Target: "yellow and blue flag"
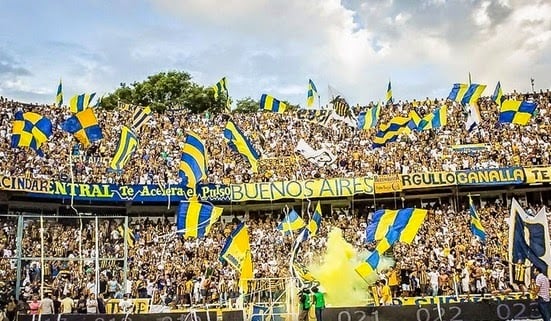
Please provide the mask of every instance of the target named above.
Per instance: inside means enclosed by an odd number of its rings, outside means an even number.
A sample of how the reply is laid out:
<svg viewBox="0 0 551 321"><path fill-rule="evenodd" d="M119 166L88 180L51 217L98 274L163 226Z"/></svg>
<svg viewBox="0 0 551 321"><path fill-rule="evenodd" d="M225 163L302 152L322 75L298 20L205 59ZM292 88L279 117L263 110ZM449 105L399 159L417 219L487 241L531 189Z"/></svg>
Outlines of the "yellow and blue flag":
<svg viewBox="0 0 551 321"><path fill-rule="evenodd" d="M258 160L260 157L258 153L248 139L237 126L232 120L228 120L228 121L223 132L223 134L229 147L234 151L239 153L246 158L250 165L254 173L258 172Z"/></svg>
<svg viewBox="0 0 551 321"><path fill-rule="evenodd" d="M408 115L410 119L410 121L408 124L408 128L412 130L416 130L421 122L422 119L415 109L411 109Z"/></svg>
<svg viewBox="0 0 551 321"><path fill-rule="evenodd" d="M99 140L103 138L102 130L99 125L96 117L92 109L89 108L77 113L69 118L61 124L61 128L65 131L70 133L74 135L81 144L83 144L84 148L88 148L91 144L91 143Z"/></svg>
<svg viewBox="0 0 551 321"><path fill-rule="evenodd" d="M423 209L405 208L406 209L394 210L379 210L374 213L372 220L366 229L366 241L368 242L379 241L390 236L391 245L398 240L407 243L411 243L417 231L424 221L427 211ZM388 232L392 230L395 231L389 235Z"/></svg>
<svg viewBox="0 0 551 321"><path fill-rule="evenodd" d="M497 105L501 107L503 102L505 99L504 95L503 97L503 92L501 86L500 81L498 81L495 89L493 94L491 98Z"/></svg>
<svg viewBox="0 0 551 321"><path fill-rule="evenodd" d="M214 206L210 204L194 200L180 202L177 215L177 232L182 234L186 237L203 237L208 234L212 226L222 214L223 208Z"/></svg>
<svg viewBox="0 0 551 321"><path fill-rule="evenodd" d="M531 118L535 112L537 106L535 102L508 100L504 100L502 104L500 111L499 120L500 123L512 123L524 126L529 123Z"/></svg>
<svg viewBox="0 0 551 321"><path fill-rule="evenodd" d="M215 97L216 101L222 92L226 95L226 103L225 112L230 112L230 103L229 92L227 86L227 81L226 77L224 77L212 87L214 91L214 99Z"/></svg>
<svg viewBox="0 0 551 321"><path fill-rule="evenodd" d="M125 240L129 248L130 247L134 247L135 242L135 238L133 230L130 228L129 227L125 229L122 225L117 228L117 229L122 238Z"/></svg>
<svg viewBox="0 0 551 321"><path fill-rule="evenodd" d="M62 81L61 78L57 89L56 98L56 105L59 107L61 107L63 103L63 98L62 85Z"/></svg>
<svg viewBox="0 0 551 321"><path fill-rule="evenodd" d="M411 244L425 220L427 214L427 210L421 209L407 208L398 210L380 210L375 213L372 221L366 230L366 240L370 242L374 241L378 241L376 248L365 261L358 265L355 270L362 278L367 279L369 275L376 270L380 261L380 257L398 241Z"/></svg>
<svg viewBox="0 0 551 321"><path fill-rule="evenodd" d="M137 106L133 113L132 120L132 129L136 131L144 124L148 122L151 119L152 115L152 111L150 107L149 106L143 107Z"/></svg>
<svg viewBox="0 0 551 321"><path fill-rule="evenodd" d="M206 150L203 142L196 133L190 132L186 137L179 166L179 175L182 179L182 185L195 189L198 183L207 179L207 159Z"/></svg>
<svg viewBox="0 0 551 321"><path fill-rule="evenodd" d="M461 104L465 105L470 104L468 105L472 105L476 104L479 98L484 91L486 87L486 85L474 84L470 84L465 94L461 100Z"/></svg>
<svg viewBox="0 0 551 321"><path fill-rule="evenodd" d="M389 81L386 93L386 105L394 103L393 102L393 96L391 86L391 81Z"/></svg>
<svg viewBox="0 0 551 321"><path fill-rule="evenodd" d="M45 156L40 148L43 143L47 141L52 134L52 124L49 119L39 114L32 112L25 112L19 111L14 114L15 117L12 125L11 148L25 147L29 147L34 150L41 157Z"/></svg>
<svg viewBox="0 0 551 321"><path fill-rule="evenodd" d="M302 264L298 262L294 262L292 266L292 271L293 277L294 277L298 278L301 282L305 283L309 282L316 281L316 279L310 272L307 268L307 267Z"/></svg>
<svg viewBox="0 0 551 321"><path fill-rule="evenodd" d="M457 83L455 84L454 84L452 89L447 99L458 102L461 102L469 88L469 84L461 84Z"/></svg>
<svg viewBox="0 0 551 321"><path fill-rule="evenodd" d="M537 213L527 213L514 197L511 202L510 215L508 222L509 226L509 262L513 263L529 261L535 267L539 268L546 277L551 277L551 241L549 233L549 226L545 206L540 209Z"/></svg>
<svg viewBox="0 0 551 321"><path fill-rule="evenodd" d="M304 221L298 214L293 208L278 226L277 228L286 235L292 234L292 231L299 230L305 226L306 225Z"/></svg>
<svg viewBox="0 0 551 321"><path fill-rule="evenodd" d="M245 293L248 289L246 285L246 281L253 278L253 272L252 257L248 229L244 223L240 223L232 233L228 237L225 244L222 249L220 255L220 259L225 261L234 268L240 272L240 287Z"/></svg>
<svg viewBox="0 0 551 321"><path fill-rule="evenodd" d="M437 108L431 113L422 118L417 127L418 132L423 130L439 128L445 126L447 123L447 105L442 106Z"/></svg>
<svg viewBox="0 0 551 321"><path fill-rule="evenodd" d="M373 139L373 148L376 148L385 145L386 143L395 141L400 134L405 133L410 133L411 131L408 125L412 119L409 117L402 117L398 116L391 119L389 123L383 124L380 126L379 130L376 135Z"/></svg>
<svg viewBox="0 0 551 321"><path fill-rule="evenodd" d="M308 231L310 236L316 236L321 226L322 216L321 205L319 201L318 202L314 212L306 228L307 228Z"/></svg>
<svg viewBox="0 0 551 321"><path fill-rule="evenodd" d="M214 91L214 98L217 100L221 92L227 94L228 91L227 86L227 82L226 77L224 77L219 81L212 87Z"/></svg>
<svg viewBox="0 0 551 321"><path fill-rule="evenodd" d="M469 204L470 222L471 230L474 236L480 239L480 241L485 242L486 238L486 234L484 229L481 223L481 220L477 212L471 196L469 194Z"/></svg>
<svg viewBox="0 0 551 321"><path fill-rule="evenodd" d="M307 105L308 107L312 107L314 105L315 97L318 96L318 92L316 87L314 83L310 78L309 80L307 94Z"/></svg>
<svg viewBox="0 0 551 321"><path fill-rule="evenodd" d="M316 236L321 226L322 216L321 205L319 201L318 201L317 205L308 223L299 236L300 241L302 241L306 240L311 236Z"/></svg>
<svg viewBox="0 0 551 321"><path fill-rule="evenodd" d="M370 108L366 111L364 112L360 112L358 116L358 128L360 129L364 129L364 130L375 127L378 121L380 112L380 107L378 102L376 105Z"/></svg>
<svg viewBox="0 0 551 321"><path fill-rule="evenodd" d="M137 148L139 143L138 139L131 129L126 126L122 126L119 140L117 149L113 158L110 164L110 170L118 172L122 171L125 165L131 157Z"/></svg>
<svg viewBox="0 0 551 321"><path fill-rule="evenodd" d="M80 95L76 95L71 98L69 102L69 107L71 112L76 113L84 110L90 107L91 102L93 99L96 93L88 94L85 93Z"/></svg>
<svg viewBox="0 0 551 321"><path fill-rule="evenodd" d="M266 94L262 94L259 105L260 105L260 109L278 113L284 113L287 108L287 105L272 96Z"/></svg>

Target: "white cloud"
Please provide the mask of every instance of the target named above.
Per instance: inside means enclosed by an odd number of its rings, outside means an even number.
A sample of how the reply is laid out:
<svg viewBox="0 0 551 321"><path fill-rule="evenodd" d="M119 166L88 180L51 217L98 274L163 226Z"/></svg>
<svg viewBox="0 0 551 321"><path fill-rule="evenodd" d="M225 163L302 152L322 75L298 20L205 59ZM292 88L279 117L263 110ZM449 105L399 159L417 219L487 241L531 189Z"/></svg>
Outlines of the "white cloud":
<svg viewBox="0 0 551 321"><path fill-rule="evenodd" d="M473 16L474 21L477 26L482 27L488 27L491 23L491 21L487 11L491 3L490 1L483 1L478 8L474 11Z"/></svg>
<svg viewBox="0 0 551 321"><path fill-rule="evenodd" d="M121 82L139 81L156 72L177 69L190 72L198 82L208 86L223 76L228 76L230 93L235 100L249 96L257 99L262 93L269 92L293 103L303 103L308 77L315 81L324 101L325 88L330 84L342 91L352 104L384 98L387 80L392 79L393 91L397 99L447 95L452 83L466 80L470 71L475 81L487 84L490 89L499 79L505 90L529 90L529 78L534 77L541 86L551 87L549 72L551 65L551 2L543 0L528 1L518 0L450 1L440 0L407 1L315 0L150 0L151 8L140 17L132 17L123 6L112 14L121 20L107 25L92 12L89 20L78 33L92 35L85 46L74 43L75 36L51 32L61 44L33 43L34 39L46 38L46 31L37 26L29 25L27 42L19 37L6 45L12 48L12 55L20 58L13 67L31 71L33 75L17 75L11 84L0 81L0 88L12 87L37 92L50 85L52 98L57 81L62 75L67 95L88 90L111 91Z"/></svg>

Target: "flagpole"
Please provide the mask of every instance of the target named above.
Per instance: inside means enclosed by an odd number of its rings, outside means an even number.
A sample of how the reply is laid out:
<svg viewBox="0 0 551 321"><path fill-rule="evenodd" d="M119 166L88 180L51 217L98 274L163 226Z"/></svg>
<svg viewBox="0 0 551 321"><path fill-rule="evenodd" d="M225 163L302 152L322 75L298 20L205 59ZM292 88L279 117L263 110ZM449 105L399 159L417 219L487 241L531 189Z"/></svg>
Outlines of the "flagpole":
<svg viewBox="0 0 551 321"><path fill-rule="evenodd" d="M43 216L41 213L40 220L40 227L41 247L41 256L40 260L41 278L41 284L40 288L41 296L41 300L45 299L44 298L44 283L45 277L44 273L45 269L44 262L44 227Z"/></svg>
<svg viewBox="0 0 551 321"><path fill-rule="evenodd" d="M76 209L74 206L75 187L74 180L74 176L72 162L72 153L71 144L69 144L69 161L70 169L71 187L70 191L71 195L70 206L71 208L79 218L79 260L80 270L82 271L83 267L82 254L82 228L83 230L82 218L80 214ZM70 135L68 135L70 140L72 141L72 139Z"/></svg>
<svg viewBox="0 0 551 321"><path fill-rule="evenodd" d="M99 219L97 215L95 218L95 253L96 251L95 260L95 283L96 288L95 293L97 296L99 293L99 267L100 269L99 262Z"/></svg>

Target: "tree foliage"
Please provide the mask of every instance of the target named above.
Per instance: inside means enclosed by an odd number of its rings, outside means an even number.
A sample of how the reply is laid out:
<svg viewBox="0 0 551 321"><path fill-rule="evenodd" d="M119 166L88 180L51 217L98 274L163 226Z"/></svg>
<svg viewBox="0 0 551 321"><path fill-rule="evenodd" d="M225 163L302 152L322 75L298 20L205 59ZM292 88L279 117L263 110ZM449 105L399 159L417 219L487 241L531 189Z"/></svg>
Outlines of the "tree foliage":
<svg viewBox="0 0 551 321"><path fill-rule="evenodd" d="M257 101L251 98L252 97L249 97L236 101L236 107L234 111L244 113L250 113L255 112L259 110L259 101Z"/></svg>
<svg viewBox="0 0 551 321"><path fill-rule="evenodd" d="M169 72L163 72L147 77L147 79L141 82L135 82L129 85L125 83L121 83L118 89L104 97L102 101L102 107L110 109L116 108L119 102L135 105L149 106L154 110L161 112L167 110L188 109L195 113L200 113L208 110L214 112L221 112L224 108L226 101L225 95L220 95L219 99L215 100L212 87L203 87L193 82L191 77L188 73L179 71L171 71Z"/></svg>

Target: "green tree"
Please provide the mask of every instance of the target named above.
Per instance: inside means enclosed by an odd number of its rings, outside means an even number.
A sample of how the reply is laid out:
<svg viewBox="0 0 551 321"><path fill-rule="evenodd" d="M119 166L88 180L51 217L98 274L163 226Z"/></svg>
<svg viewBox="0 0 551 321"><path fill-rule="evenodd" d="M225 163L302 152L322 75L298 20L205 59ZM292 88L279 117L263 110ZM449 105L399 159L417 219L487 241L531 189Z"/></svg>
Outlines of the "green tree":
<svg viewBox="0 0 551 321"><path fill-rule="evenodd" d="M102 101L102 107L110 109L116 108L119 102L144 106L150 106L153 110L160 111L179 109L188 109L195 113L200 113L208 110L214 112L219 112L223 111L226 101L221 99L215 100L213 94L213 89L210 87L204 87L193 82L191 77L188 73L180 71L172 71L168 72L163 72L147 77L147 79L141 82L135 82L129 85L125 83L121 83L119 88L112 93L106 95Z"/></svg>
<svg viewBox="0 0 551 321"><path fill-rule="evenodd" d="M257 101L251 98L252 97L249 97L236 101L236 108L234 111L245 113L249 113L256 112L259 110L259 101Z"/></svg>

